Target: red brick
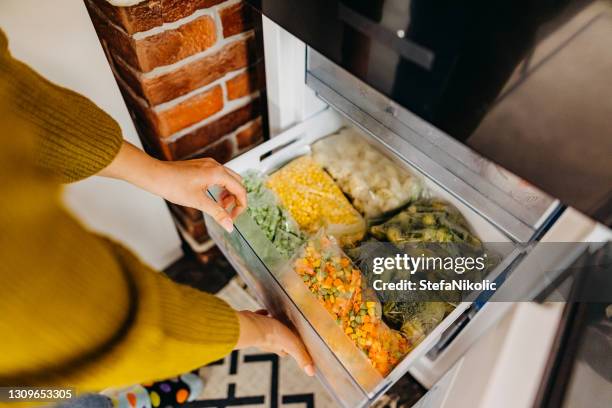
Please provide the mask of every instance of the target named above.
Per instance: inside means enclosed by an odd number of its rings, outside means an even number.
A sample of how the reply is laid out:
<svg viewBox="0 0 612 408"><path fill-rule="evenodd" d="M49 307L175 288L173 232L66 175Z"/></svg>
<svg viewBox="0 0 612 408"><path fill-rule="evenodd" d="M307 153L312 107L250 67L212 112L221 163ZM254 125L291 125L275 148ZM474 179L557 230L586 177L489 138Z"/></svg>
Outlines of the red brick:
<svg viewBox="0 0 612 408"><path fill-rule="evenodd" d="M250 65L254 60L254 38L249 38L232 42L213 54L196 60L167 73L149 78L135 73L120 61L116 61L120 75L130 84L135 91L152 105L156 105L171 100L208 84L222 77L230 72Z"/></svg>
<svg viewBox="0 0 612 408"><path fill-rule="evenodd" d="M172 22L190 15L198 9L209 8L226 0L162 0L162 20L165 22Z"/></svg>
<svg viewBox="0 0 612 408"><path fill-rule="evenodd" d="M90 10L90 15L100 37L107 42L112 53L119 56L133 67L142 72L147 72L157 67L172 64L194 54L203 51L213 45L217 40L214 20L209 16L202 16L175 29L167 30L157 34L137 40L132 38L124 32L116 28L94 11Z"/></svg>
<svg viewBox="0 0 612 408"><path fill-rule="evenodd" d="M168 109L158 112L154 112L157 134L162 138L168 137L182 129L198 122L220 111L223 107L223 94L220 86L216 85L211 89L196 95Z"/></svg>
<svg viewBox="0 0 612 408"><path fill-rule="evenodd" d="M243 149L247 147L255 145L263 140L263 135L262 122L261 118L258 118L236 134L236 138L238 149Z"/></svg>
<svg viewBox="0 0 612 408"><path fill-rule="evenodd" d="M200 150L206 146L218 140L223 136L234 131L239 127L256 118L260 115L260 104L259 100L255 100L250 103L229 113L218 119L185 135L174 141L167 144L167 148L171 159L181 159L190 155Z"/></svg>
<svg viewBox="0 0 612 408"><path fill-rule="evenodd" d="M133 6L123 7L112 6L107 0L91 0L108 18L128 33L131 34L138 32L146 31L168 22L173 22L190 15L198 9L207 8L223 2L225 0L148 0Z"/></svg>
<svg viewBox="0 0 612 408"><path fill-rule="evenodd" d="M209 157L214 159L220 163L224 163L228 161L233 157L234 151L233 144L230 139L225 139L211 146L196 154L192 158L202 158Z"/></svg>
<svg viewBox="0 0 612 408"><path fill-rule="evenodd" d="M255 70L248 70L232 78L226 82L227 92L227 96L229 100L237 99L249 95L257 90L257 79Z"/></svg>
<svg viewBox="0 0 612 408"><path fill-rule="evenodd" d="M203 213L199 210L194 208L178 205L170 202L166 202L172 212L179 218L184 222L190 221L195 223L203 220Z"/></svg>
<svg viewBox="0 0 612 408"><path fill-rule="evenodd" d="M102 17L100 17L96 11L90 8L88 8L89 13L100 40L106 43L108 50L112 53L120 56L132 66L139 67L139 61L134 46L133 40L126 34L110 25L108 21Z"/></svg>
<svg viewBox="0 0 612 408"><path fill-rule="evenodd" d="M159 146L158 150L162 153L164 158L169 159L174 159L174 158L167 143L160 142L160 139L168 137L182 129L200 121L221 110L223 106L223 93L220 86L218 85L202 93L196 95L168 109L158 112L148 107L144 106L142 102L135 98L125 87L127 86L124 81L118 81L121 90L127 105L134 114L138 128L146 133L146 137Z"/></svg>
<svg viewBox="0 0 612 408"><path fill-rule="evenodd" d="M205 50L213 45L217 40L216 36L215 23L211 17L206 15L198 18L175 29L164 31L158 34L135 41L136 52L138 55L139 64L138 68L143 72L147 72L157 67L172 64L194 54Z"/></svg>
<svg viewBox="0 0 612 408"><path fill-rule="evenodd" d="M218 248L218 247L215 246L213 247L207 251L201 253L197 253L198 260L203 264L205 265L219 260L224 258L223 254L221 252Z"/></svg>
<svg viewBox="0 0 612 408"><path fill-rule="evenodd" d="M112 63L115 72L115 76L118 76L125 81L136 94L144 99L145 92L143 88L142 83L140 78L141 74L137 72L132 68L129 65L116 55L111 55L109 59Z"/></svg>
<svg viewBox="0 0 612 408"><path fill-rule="evenodd" d="M97 8L103 12L108 18L128 33L131 34L136 32L145 31L162 24L162 0L151 0L143 2L133 6L125 7L117 7L112 5L106 0L91 0Z"/></svg>
<svg viewBox="0 0 612 408"><path fill-rule="evenodd" d="M193 208L189 207L182 206L171 203L169 203L170 206L174 208L175 211L180 212L181 216L186 217L193 221L197 221L201 219L203 215L201 211Z"/></svg>
<svg viewBox="0 0 612 408"><path fill-rule="evenodd" d="M210 239L207 231L203 217L201 213L199 219L193 220L186 216L178 210L178 206L171 204L170 207L175 220L179 223L188 234L198 243L202 243Z"/></svg>
<svg viewBox="0 0 612 408"><path fill-rule="evenodd" d="M117 80L120 90L139 135L144 147L147 152L155 157L166 159L171 159L171 155L168 148L167 144L162 142L158 136L155 124L156 119L152 110L142 105L132 94L129 90L129 86L125 85L123 81ZM113 61L109 59L112 68L114 66Z"/></svg>
<svg viewBox="0 0 612 408"><path fill-rule="evenodd" d="M222 22L224 38L249 30L253 27L252 8L242 2L221 9L219 13Z"/></svg>

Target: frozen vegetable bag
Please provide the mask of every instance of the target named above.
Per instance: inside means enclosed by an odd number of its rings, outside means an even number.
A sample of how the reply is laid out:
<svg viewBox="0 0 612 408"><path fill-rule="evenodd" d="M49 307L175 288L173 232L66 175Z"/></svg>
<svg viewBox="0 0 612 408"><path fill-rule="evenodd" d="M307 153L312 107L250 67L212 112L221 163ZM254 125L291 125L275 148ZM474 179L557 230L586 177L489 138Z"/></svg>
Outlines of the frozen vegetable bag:
<svg viewBox="0 0 612 408"><path fill-rule="evenodd" d="M461 213L454 206L440 199L422 199L413 203L404 210L386 222L370 228L370 233L377 239L391 242L395 244L410 243L455 243L467 245L482 249L482 243L472 232L467 222Z"/></svg>
<svg viewBox="0 0 612 408"><path fill-rule="evenodd" d="M367 357L371 365L382 375L386 375L402 358L411 349L407 339L398 332L389 328L381 319L382 308L375 295L364 288L360 271L343 252L334 238L321 232L309 240L293 262L293 268L311 292L331 315L342 330Z"/></svg>
<svg viewBox="0 0 612 408"><path fill-rule="evenodd" d="M363 238L365 231L365 221L353 207L333 180L310 156L302 156L292 161L271 175L266 182L266 186L276 193L284 207L288 210L303 231L309 234L314 234L321 228L325 228L328 233L336 237L344 245L349 245Z"/></svg>
<svg viewBox="0 0 612 408"><path fill-rule="evenodd" d="M357 130L350 128L344 128L339 133L328 136L312 145L313 159L329 173L341 188L352 200L352 204L367 218L377 218L406 204L417 199L422 191L422 184L413 174L398 165L366 141Z"/></svg>
<svg viewBox="0 0 612 408"><path fill-rule="evenodd" d="M370 234L378 240L391 242L402 253L414 256L424 253L428 256L451 257L477 256L485 253L485 248L479 238L475 236L463 215L454 206L440 199L422 199L415 202L386 222L370 228ZM429 301L421 302L391 300L384 303L383 314L387 323L400 330L414 345L423 340L444 318L454 307L446 301ZM454 272L434 270L426 273L429 280L451 279L455 276ZM480 280L485 271L468 270L462 276L467 279ZM462 294L446 291L442 297L446 300L456 298L460 302ZM487 268L496 262L496 257L491 255L487 258L490 263ZM405 278L406 272L399 272L397 278ZM431 300L436 298L430 295ZM392 280L393 276L386 278Z"/></svg>
<svg viewBox="0 0 612 408"><path fill-rule="evenodd" d="M283 257L290 258L298 247L304 242L304 237L297 224L291 217L289 213L281 206L273 192L266 188L264 184L264 175L252 170L244 174L244 184L247 191L248 215L254 220L266 237Z"/></svg>

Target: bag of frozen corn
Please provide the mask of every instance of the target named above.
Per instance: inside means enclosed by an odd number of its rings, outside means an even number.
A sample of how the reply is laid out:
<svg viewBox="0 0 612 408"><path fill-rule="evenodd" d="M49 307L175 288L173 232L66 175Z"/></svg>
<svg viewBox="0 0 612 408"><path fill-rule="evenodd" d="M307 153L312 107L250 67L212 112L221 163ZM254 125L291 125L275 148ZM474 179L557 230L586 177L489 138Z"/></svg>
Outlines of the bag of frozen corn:
<svg viewBox="0 0 612 408"><path fill-rule="evenodd" d="M350 245L363 238L365 231L365 221L350 203L330 176L309 156L302 156L292 161L268 177L266 186L276 193L282 204L289 212L302 229L309 234L313 234L322 228L339 240L342 245Z"/></svg>
<svg viewBox="0 0 612 408"><path fill-rule="evenodd" d="M308 240L293 262L293 268L308 288L330 314L343 331L366 356L371 364L380 374L385 375L410 351L411 346L405 337L397 331L391 329L381 320L382 308L375 295L367 291L363 285L361 273L343 252L333 237L320 233Z"/></svg>
<svg viewBox="0 0 612 408"><path fill-rule="evenodd" d="M356 129L345 128L338 133L328 136L312 145L312 158L332 176L344 193L350 197L354 206L368 219L377 218L406 204L417 199L421 194L423 188L421 182L411 173L398 165L371 145L360 135Z"/></svg>

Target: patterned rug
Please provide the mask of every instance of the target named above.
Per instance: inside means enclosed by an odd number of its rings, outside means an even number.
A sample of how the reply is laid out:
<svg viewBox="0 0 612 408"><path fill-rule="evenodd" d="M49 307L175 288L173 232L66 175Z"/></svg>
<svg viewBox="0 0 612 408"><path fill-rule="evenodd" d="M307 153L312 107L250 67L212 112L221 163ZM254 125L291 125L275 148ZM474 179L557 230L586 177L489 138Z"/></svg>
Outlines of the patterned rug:
<svg viewBox="0 0 612 408"><path fill-rule="evenodd" d="M202 394L194 401L184 406L193 407L277 407L316 408L338 407L333 399L316 379L307 376L290 357L281 358L274 354L261 353L254 349L234 351L231 355L199 370L205 383ZM256 310L261 308L236 277L217 294L237 310Z"/></svg>
<svg viewBox="0 0 612 408"><path fill-rule="evenodd" d="M290 356L281 358L274 354L263 354L253 349L235 351L229 356L199 370L199 374L205 383L203 391L196 401L191 402L185 407L247 407L270 408L284 407L301 408L335 408L339 406L317 379L306 376ZM419 400L426 390L407 374L373 405L372 408L408 408ZM257 310L262 308L237 276L216 295L228 302L235 310Z"/></svg>

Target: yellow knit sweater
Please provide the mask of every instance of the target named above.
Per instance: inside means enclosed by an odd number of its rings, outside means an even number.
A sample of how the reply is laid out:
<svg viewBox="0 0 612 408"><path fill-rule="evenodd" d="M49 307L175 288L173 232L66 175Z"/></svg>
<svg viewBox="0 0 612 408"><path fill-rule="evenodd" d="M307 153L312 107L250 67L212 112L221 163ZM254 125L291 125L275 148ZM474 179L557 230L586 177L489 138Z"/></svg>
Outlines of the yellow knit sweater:
<svg viewBox="0 0 612 408"><path fill-rule="evenodd" d="M109 164L118 152L122 139L117 123L85 97L53 84L10 56L6 38L0 29L0 368L0 386L35 385L74 386L81 390L93 390L165 378L185 372L222 357L232 350L237 340L239 329L235 312L218 298L175 283L149 268L121 246L88 231L60 205L60 183L76 181L95 174Z"/></svg>

